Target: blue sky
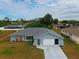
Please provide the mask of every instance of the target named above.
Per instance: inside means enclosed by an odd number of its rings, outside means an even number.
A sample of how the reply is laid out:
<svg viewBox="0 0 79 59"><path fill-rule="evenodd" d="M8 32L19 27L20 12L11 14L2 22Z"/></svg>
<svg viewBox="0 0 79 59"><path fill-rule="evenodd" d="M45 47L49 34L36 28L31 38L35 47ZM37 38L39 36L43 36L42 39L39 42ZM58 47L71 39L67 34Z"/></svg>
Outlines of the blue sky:
<svg viewBox="0 0 79 59"><path fill-rule="evenodd" d="M32 19L40 17L42 17L46 14L48 13L53 14L51 15L55 18L62 19L74 19L79 20L79 0L0 0L0 17L1 19L5 17L6 16L12 19L22 18L27 19Z"/></svg>

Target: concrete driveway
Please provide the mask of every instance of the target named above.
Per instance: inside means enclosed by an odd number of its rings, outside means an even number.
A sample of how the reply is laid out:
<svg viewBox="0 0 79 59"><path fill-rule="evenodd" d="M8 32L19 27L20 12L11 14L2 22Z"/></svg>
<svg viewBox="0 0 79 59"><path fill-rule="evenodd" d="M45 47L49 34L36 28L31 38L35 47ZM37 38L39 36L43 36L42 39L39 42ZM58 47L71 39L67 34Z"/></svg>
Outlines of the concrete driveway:
<svg viewBox="0 0 79 59"><path fill-rule="evenodd" d="M55 45L51 46L45 46L43 47L44 51L45 59L67 59L66 55L64 53L60 47Z"/></svg>

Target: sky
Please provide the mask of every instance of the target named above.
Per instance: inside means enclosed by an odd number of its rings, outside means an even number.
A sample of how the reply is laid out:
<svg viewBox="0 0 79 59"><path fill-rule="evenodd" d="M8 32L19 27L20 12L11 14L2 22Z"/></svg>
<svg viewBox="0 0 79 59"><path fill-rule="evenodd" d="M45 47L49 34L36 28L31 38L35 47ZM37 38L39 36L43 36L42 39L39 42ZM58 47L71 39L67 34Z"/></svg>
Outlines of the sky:
<svg viewBox="0 0 79 59"><path fill-rule="evenodd" d="M23 18L28 20L31 19L42 17L46 14L48 13L52 15L53 18L57 18L61 20L65 19L66 21L68 19L79 20L79 0L0 0L0 19L3 19L4 17L8 17L12 19Z"/></svg>

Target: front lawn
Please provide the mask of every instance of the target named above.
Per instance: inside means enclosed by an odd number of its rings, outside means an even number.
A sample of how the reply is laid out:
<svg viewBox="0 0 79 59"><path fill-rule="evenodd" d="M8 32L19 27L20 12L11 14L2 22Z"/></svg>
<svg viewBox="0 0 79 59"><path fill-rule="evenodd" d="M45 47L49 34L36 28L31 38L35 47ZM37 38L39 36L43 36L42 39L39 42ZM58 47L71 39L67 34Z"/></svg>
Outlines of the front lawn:
<svg viewBox="0 0 79 59"><path fill-rule="evenodd" d="M31 44L30 44L26 42L3 42L1 43L0 44L0 59L44 59L44 57L43 50L36 48L32 47Z"/></svg>
<svg viewBox="0 0 79 59"><path fill-rule="evenodd" d="M0 55L4 55L9 56L13 54L13 49L9 47L5 47L7 48L1 49Z"/></svg>

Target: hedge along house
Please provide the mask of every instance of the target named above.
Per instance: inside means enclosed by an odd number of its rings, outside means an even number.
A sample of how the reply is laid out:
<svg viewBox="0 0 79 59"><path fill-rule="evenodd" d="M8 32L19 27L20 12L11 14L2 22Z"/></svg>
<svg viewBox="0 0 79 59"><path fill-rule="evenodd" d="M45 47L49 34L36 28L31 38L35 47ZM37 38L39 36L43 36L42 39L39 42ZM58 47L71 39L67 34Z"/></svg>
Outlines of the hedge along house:
<svg viewBox="0 0 79 59"><path fill-rule="evenodd" d="M50 45L56 45L63 46L64 44L63 40L64 38L60 36L60 35L53 31L45 28L25 28L27 29L17 32L13 33L10 37L10 41L32 41L34 46L38 47Z"/></svg>

